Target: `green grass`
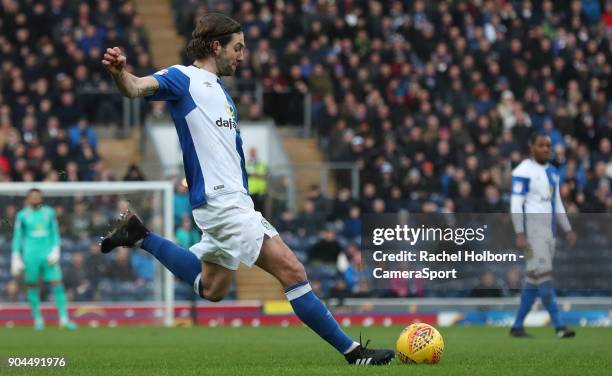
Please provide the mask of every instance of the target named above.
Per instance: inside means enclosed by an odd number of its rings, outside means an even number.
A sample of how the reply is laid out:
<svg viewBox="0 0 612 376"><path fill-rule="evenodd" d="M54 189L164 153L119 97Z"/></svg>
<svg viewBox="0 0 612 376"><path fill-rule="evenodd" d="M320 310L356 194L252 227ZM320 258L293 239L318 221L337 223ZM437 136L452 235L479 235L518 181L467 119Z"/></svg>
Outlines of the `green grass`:
<svg viewBox="0 0 612 376"><path fill-rule="evenodd" d="M608 375L612 366L612 328L579 328L577 338L568 340L557 340L550 328L530 329L536 338L524 340L509 338L506 328L468 327L440 328L445 341L445 352L439 365L402 365L396 361L385 367L349 367L333 349L304 327L281 328L277 327L244 328L209 327L166 329L162 328L139 327L135 328L84 328L71 332L50 328L38 333L28 328L0 329L0 356L5 363L7 356L62 356L68 359L68 374L95 375L281 375L447 375ZM377 327L363 328L351 327L347 331L357 339L361 330L365 337L372 339L372 346L393 346L401 327ZM64 374L63 372L46 370L6 372L7 368L4 363L0 367L0 374Z"/></svg>

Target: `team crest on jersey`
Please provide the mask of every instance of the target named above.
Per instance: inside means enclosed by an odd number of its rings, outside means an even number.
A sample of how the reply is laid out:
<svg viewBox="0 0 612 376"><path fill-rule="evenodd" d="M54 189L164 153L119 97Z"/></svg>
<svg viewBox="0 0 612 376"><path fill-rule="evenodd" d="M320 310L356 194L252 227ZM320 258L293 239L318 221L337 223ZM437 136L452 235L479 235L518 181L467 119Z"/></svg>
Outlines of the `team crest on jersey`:
<svg viewBox="0 0 612 376"><path fill-rule="evenodd" d="M262 218L261 222L265 229L267 229L269 231L273 231L274 229L274 227L264 218Z"/></svg>
<svg viewBox="0 0 612 376"><path fill-rule="evenodd" d="M168 73L168 69L163 69L159 71L154 74L163 75L164 75Z"/></svg>
<svg viewBox="0 0 612 376"><path fill-rule="evenodd" d="M523 192L523 182L519 181L515 181L513 185L513 193L518 194L524 193Z"/></svg>
<svg viewBox="0 0 612 376"><path fill-rule="evenodd" d="M225 108L226 112L231 118L235 119L235 114L233 106L226 100L225 104Z"/></svg>

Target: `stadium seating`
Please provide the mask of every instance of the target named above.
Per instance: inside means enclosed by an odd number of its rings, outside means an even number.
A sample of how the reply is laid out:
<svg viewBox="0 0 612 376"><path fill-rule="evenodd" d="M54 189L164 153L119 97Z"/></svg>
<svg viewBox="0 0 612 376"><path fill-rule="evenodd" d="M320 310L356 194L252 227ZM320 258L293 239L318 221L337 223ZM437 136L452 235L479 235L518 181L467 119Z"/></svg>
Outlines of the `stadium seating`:
<svg viewBox="0 0 612 376"><path fill-rule="evenodd" d="M311 95L313 122L319 142L330 162L355 162L360 166L361 200L345 202L338 192L321 216L336 227L339 241L346 250L351 242L340 223L348 218L328 209L355 206L363 212L427 211L440 212L480 212L505 211L508 206L510 171L527 153L525 141L533 131L549 133L555 146L553 163L561 170L561 194L569 212L612 212L612 104L609 92L612 26L604 9L573 7L568 2L536 1L533 9L523 8L522 2L468 1L392 1L282 2L173 0L178 33L188 39L197 16L218 6L241 22L249 50L237 76L250 87L237 103L243 120L249 120L249 112L239 107L252 104L251 83L257 79L276 106L264 105L264 114L282 124L300 121L276 110L300 114L303 95ZM133 16L135 11L128 1L71 2L67 1L39 2L7 0L0 12L3 21L0 37L0 181L57 180L104 180L108 175L98 157L92 124L116 123L117 97L108 96L109 80L99 63L100 50L109 45L120 45L141 64L133 68L141 72L151 72L146 36ZM592 257L593 239L581 239L572 256L558 251L556 270L567 283L566 294L577 293L570 287L586 280L594 284L603 277L594 272L594 260L611 260L607 253ZM308 263L309 251L319 236L302 236L299 229L308 228L313 218L295 212L295 224L287 227L285 239L302 261ZM150 292L134 290L134 285L105 279L100 288L102 297L117 301L116 288L137 301ZM328 292L340 271L307 264L310 275ZM10 277L7 273L10 234L4 231L0 243L0 292ZM69 236L64 243L64 266L69 267L70 255L85 249ZM466 296L473 284L451 288ZM433 289L424 294L443 297L444 289ZM179 297L189 298L189 289L177 287ZM506 270L501 267L493 272L501 279ZM338 187L349 180L337 175ZM104 212L110 219L111 207Z"/></svg>

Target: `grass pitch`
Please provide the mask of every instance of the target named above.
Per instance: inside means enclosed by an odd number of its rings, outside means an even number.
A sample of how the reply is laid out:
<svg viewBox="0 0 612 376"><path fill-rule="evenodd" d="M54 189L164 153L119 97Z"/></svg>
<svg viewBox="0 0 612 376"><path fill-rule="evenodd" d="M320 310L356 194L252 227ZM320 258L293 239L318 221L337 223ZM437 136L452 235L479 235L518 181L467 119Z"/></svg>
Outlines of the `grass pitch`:
<svg viewBox="0 0 612 376"><path fill-rule="evenodd" d="M73 332L50 328L38 333L29 328L0 329L0 374L113 375L246 375L250 376L261 375L439 375L609 375L612 367L612 328L578 328L576 339L558 340L550 328L531 329L534 339L510 339L507 328L468 327L439 328L445 342L445 352L440 363L436 365L404 365L395 360L390 366L374 367L348 366L340 355L305 327L248 327L236 328L224 327L166 328L134 327L130 328L82 328ZM67 358L67 370L33 369L8 370L6 363L7 356L61 356ZM393 347L401 327L350 327L347 331L357 339L361 330L364 338L370 338L372 347Z"/></svg>

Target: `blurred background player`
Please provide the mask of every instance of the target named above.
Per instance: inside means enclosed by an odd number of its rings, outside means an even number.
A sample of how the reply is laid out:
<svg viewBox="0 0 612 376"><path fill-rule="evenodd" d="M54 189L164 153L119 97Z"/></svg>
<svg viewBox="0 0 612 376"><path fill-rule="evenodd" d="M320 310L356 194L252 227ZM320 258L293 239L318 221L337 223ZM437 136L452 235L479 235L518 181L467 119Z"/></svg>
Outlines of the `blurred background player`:
<svg viewBox="0 0 612 376"><path fill-rule="evenodd" d="M60 327L74 330L77 326L69 320L66 295L62 282L62 276L59 264L60 256L60 235L55 212L53 208L43 204L42 192L37 189L31 189L28 193L26 199L26 207L19 211L16 216L12 245L12 252L11 275L17 276L24 272L24 280L27 287L27 298L31 306L35 330L44 330L44 322L40 306L40 292L38 286L40 278L51 285L57 307Z"/></svg>
<svg viewBox="0 0 612 376"><path fill-rule="evenodd" d="M347 335L315 294L307 278L304 267L295 255L281 239L274 227L255 209L250 195L236 108L233 101L220 80L220 76L232 76L244 57L244 37L239 23L220 13L206 13L199 19L187 49L194 63L188 66L175 65L146 77L136 77L125 70L127 58L117 47L107 49L102 62L112 76L120 92L126 97L142 97L156 101L166 101L172 115L183 152L184 167L190 194L190 201L193 217L203 233L202 239L188 250L149 231L134 214L127 212L120 223L101 243L102 251L106 253L119 246L138 246L150 253L178 277L193 286L198 294L209 301L218 302L228 293L237 268L243 263L249 267L256 265L272 275L280 282L295 313L304 323L343 355L349 364L368 365L388 364L394 357L394 351L385 349L368 349Z"/></svg>
<svg viewBox="0 0 612 376"><path fill-rule="evenodd" d="M551 320L558 336L562 338L575 337L575 332L565 327L562 322L556 300L556 296L552 283L553 260L555 249L557 223L565 233L566 242L572 247L576 241L576 236L569 223L559 192L559 175L557 169L549 163L551 152L551 139L547 134L536 133L530 139L529 143L531 158L523 161L512 171L512 183L511 213L516 236L516 246L525 253L526 263L525 285L522 290L519 309L510 333L513 337L529 337L524 330L523 323L537 296L541 297L542 303L550 314Z"/></svg>

